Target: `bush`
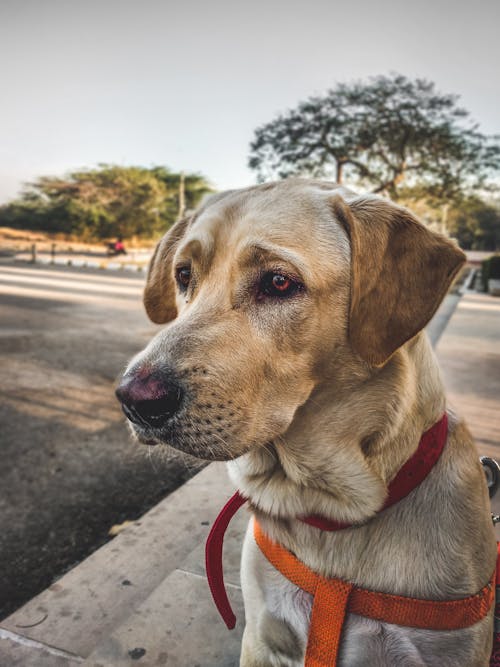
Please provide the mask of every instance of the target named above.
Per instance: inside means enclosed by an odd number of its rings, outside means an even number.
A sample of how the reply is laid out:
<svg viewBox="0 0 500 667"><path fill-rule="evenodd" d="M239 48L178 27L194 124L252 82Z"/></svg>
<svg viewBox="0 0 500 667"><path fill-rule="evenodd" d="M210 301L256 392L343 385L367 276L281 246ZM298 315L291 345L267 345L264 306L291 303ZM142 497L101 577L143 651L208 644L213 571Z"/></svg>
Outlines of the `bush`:
<svg viewBox="0 0 500 667"><path fill-rule="evenodd" d="M488 291L488 279L500 280L500 255L493 255L482 262L481 274L483 291L486 292Z"/></svg>
<svg viewBox="0 0 500 667"><path fill-rule="evenodd" d="M499 255L495 255L490 258L489 278L494 279L500 279L500 253Z"/></svg>

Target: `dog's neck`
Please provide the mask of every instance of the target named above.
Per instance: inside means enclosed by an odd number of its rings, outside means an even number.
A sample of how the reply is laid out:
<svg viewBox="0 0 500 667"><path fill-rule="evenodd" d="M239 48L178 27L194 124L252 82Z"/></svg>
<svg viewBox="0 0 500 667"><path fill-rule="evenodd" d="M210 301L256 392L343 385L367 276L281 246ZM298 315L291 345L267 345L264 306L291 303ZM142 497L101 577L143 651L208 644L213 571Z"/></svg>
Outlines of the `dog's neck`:
<svg viewBox="0 0 500 667"><path fill-rule="evenodd" d="M279 521L313 513L341 522L359 522L370 518L383 506L387 493L387 485L416 449L421 436L444 413L445 399L437 365L425 334L420 334L396 353L382 369L369 369L360 363L359 372L342 381L342 369L332 369L332 381L316 388L306 403L298 409L292 424L284 435L263 447L251 451L229 464L230 475L242 494L248 497L256 510Z"/></svg>

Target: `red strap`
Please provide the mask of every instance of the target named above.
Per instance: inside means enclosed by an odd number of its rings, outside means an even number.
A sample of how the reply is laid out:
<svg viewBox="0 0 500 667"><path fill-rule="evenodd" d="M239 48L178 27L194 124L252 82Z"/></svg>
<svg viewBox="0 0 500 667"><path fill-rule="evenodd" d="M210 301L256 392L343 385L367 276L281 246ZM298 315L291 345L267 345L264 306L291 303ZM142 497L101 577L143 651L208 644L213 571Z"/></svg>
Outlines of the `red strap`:
<svg viewBox="0 0 500 667"><path fill-rule="evenodd" d="M416 451L401 468L396 476L390 483L388 487L388 496L380 512L403 499L425 479L439 459L446 443L448 427L448 420L445 412L440 421L423 434ZM342 522L315 515L298 518L302 521L321 530L334 531L352 527L352 523Z"/></svg>
<svg viewBox="0 0 500 667"><path fill-rule="evenodd" d="M490 667L500 667L500 543L497 543L497 559L496 582L496 599L494 615L494 630L492 651L490 661Z"/></svg>
<svg viewBox="0 0 500 667"><path fill-rule="evenodd" d="M238 510L247 500L237 491L230 499L223 508L216 519L213 525L206 542L205 555L205 562L207 578L214 601L221 616L229 629L233 629L236 623L236 619L228 599L224 584L222 557L224 535L229 523L231 519Z"/></svg>

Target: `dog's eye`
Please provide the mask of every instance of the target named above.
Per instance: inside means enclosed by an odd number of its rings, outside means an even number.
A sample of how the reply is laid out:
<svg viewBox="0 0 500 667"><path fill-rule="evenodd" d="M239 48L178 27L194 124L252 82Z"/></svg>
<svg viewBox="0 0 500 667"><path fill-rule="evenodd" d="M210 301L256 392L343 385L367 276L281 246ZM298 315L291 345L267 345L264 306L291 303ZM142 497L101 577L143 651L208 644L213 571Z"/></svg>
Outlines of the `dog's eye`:
<svg viewBox="0 0 500 667"><path fill-rule="evenodd" d="M179 286L183 289L187 288L189 284L191 277L191 271L189 267L179 267L176 272L176 276Z"/></svg>
<svg viewBox="0 0 500 667"><path fill-rule="evenodd" d="M284 274L276 272L267 272L262 278L259 285L259 296L269 296L282 298L291 296L303 288L303 286L296 280Z"/></svg>

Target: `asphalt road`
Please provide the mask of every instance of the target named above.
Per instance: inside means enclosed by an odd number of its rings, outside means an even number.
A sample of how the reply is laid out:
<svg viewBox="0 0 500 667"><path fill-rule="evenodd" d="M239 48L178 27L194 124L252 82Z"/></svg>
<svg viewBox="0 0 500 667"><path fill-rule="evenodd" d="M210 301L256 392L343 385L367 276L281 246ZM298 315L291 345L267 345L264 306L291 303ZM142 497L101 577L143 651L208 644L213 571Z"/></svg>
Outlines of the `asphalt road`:
<svg viewBox="0 0 500 667"><path fill-rule="evenodd" d="M178 454L141 447L132 442L113 392L114 381L130 357L144 346L157 329L146 318L140 302L144 277L132 273L36 266L22 263L2 262L0 266L0 452L0 619L43 589L108 539L108 531L113 525L137 518L196 471L199 464Z"/></svg>

